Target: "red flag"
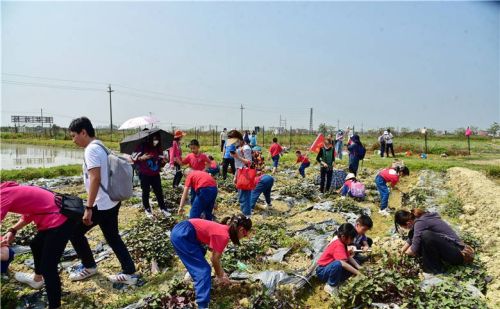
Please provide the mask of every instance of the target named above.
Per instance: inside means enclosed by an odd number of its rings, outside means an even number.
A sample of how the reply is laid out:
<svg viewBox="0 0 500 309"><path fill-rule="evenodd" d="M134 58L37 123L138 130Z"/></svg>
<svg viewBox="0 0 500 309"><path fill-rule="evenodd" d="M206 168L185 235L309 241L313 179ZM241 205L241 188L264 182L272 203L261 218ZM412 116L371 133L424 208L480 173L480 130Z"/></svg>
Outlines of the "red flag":
<svg viewBox="0 0 500 309"><path fill-rule="evenodd" d="M312 144L309 150L312 152L319 153L320 149L324 146L324 138L323 134L320 133Z"/></svg>

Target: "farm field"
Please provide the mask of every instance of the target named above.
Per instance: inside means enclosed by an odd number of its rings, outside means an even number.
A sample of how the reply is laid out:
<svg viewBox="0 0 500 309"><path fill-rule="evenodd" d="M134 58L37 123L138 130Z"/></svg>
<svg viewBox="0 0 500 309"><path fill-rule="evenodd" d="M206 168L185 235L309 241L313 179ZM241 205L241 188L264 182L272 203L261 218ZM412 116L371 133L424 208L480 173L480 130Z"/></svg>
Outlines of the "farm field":
<svg viewBox="0 0 500 309"><path fill-rule="evenodd" d="M414 261L400 258L397 253L403 237L394 233L392 219L378 214L378 196L373 180L378 169L390 165L391 159L368 154L360 173L361 180L368 185L368 198L362 202L342 199L336 194L322 196L314 184L318 171L316 166L309 168L306 179L297 178L293 153L285 154L273 190L273 208L265 211L258 205L253 218L255 230L252 238L244 242L240 248L229 248L223 259L223 267L235 280L230 287L213 287L211 308L346 308L394 305L417 308L493 308L500 306L498 262L498 220L487 221L488 216L500 210L497 156L495 152L497 141L488 141L471 157L430 155L427 160L399 155L410 168L411 176L405 179L391 195L390 206L396 208L419 206L438 212L456 228L465 239L474 244L480 254L473 266L452 269L449 274L439 277L443 282L424 294L420 285L426 280ZM170 246L168 230L182 218L175 216L167 220L157 217L153 222L145 217L140 201L140 190L136 188L138 197L125 202L120 211L120 228L137 264L141 277L139 286L128 288L110 283L104 276L119 271L118 261L106 246L100 230L94 228L89 235L91 246L102 259L98 264L99 274L84 282L69 282L66 269L77 262L70 250L62 264L63 296L64 307L70 308L159 308L194 307L194 296L191 285L182 281L185 270ZM366 277L352 278L340 289L339 297L331 297L323 291L323 285L310 275L314 256L318 254L317 244L328 241L339 224L354 220L361 213L371 214L375 226L368 234L374 241L374 250L366 267ZM80 177L71 174L80 175L79 166L59 168L69 173L57 178L57 172L53 172L45 179L36 179L40 172L2 171L2 180L13 179L51 187L59 191L86 196ZM13 308L19 304L33 309L43 304L44 294L21 286L12 278L2 280L2 308ZM239 207L232 183L219 181L217 219L239 212ZM165 174L163 183L167 194L167 203L174 212L181 192L171 189L171 174ZM11 267L12 271L31 271L32 257L30 252L17 256ZM33 232L33 228L19 235L17 245L26 246ZM338 162L337 168L346 169L347 159ZM273 285L283 277L287 278L289 284ZM204 151L218 154L215 147L205 147ZM15 219L12 215L2 228L9 226ZM281 258L273 259L278 252L286 252ZM264 282L255 279L265 273Z"/></svg>

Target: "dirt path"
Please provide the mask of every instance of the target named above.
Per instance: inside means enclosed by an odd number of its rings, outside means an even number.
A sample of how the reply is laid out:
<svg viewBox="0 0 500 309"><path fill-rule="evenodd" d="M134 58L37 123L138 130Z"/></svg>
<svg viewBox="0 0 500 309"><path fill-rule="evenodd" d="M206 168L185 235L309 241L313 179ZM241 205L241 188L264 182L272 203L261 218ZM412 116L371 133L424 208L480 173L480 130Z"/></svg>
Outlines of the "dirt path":
<svg viewBox="0 0 500 309"><path fill-rule="evenodd" d="M463 228L469 231L481 239L484 243L485 253L480 257L487 265L488 272L493 278L493 282L489 285L487 295L491 308L500 308L500 254L499 250L500 238L500 186L479 172L464 168L455 167L448 170L449 182L450 187L461 199L464 203L464 214L460 218L460 222Z"/></svg>

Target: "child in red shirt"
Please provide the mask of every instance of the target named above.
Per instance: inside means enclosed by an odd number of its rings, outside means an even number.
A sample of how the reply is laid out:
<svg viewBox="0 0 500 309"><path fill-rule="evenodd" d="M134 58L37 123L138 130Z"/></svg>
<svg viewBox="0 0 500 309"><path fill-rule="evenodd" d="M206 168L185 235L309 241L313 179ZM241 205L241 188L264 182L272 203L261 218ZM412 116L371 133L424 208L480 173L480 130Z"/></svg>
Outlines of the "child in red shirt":
<svg viewBox="0 0 500 309"><path fill-rule="evenodd" d="M361 266L356 262L348 251L347 245L351 244L357 235L356 230L352 224L348 223L344 223L337 229L337 238L328 245L317 262L318 266L316 270L316 273L319 279L326 282L324 289L327 293L333 295L340 284L348 279L353 274L360 275Z"/></svg>
<svg viewBox="0 0 500 309"><path fill-rule="evenodd" d="M296 151L297 160L296 163L301 163L301 164L298 171L299 171L299 173L304 179L305 177L305 169L309 167L310 166L310 162L307 156L308 155L302 155L301 152L300 150Z"/></svg>
<svg viewBox="0 0 500 309"><path fill-rule="evenodd" d="M269 149L270 155L273 162L273 169L272 173L274 174L277 170L281 153L282 153L283 149L279 143L278 142L277 137L273 138L273 142Z"/></svg>
<svg viewBox="0 0 500 309"><path fill-rule="evenodd" d="M204 171L197 171L190 169L186 169L185 172L186 178L184 190L181 199L179 207L179 214L183 214L183 207L188 195L188 190L195 191L193 200L191 204L190 218L201 218L203 213L206 220L213 220L213 211L217 195L217 185L214 178L211 175Z"/></svg>
<svg viewBox="0 0 500 309"><path fill-rule="evenodd" d="M386 168L381 170L377 175L375 179L375 182L380 195L381 203L379 213L384 216L390 215L388 210L389 190L386 183L390 182L393 189L399 181L400 176L409 176L409 171L408 167L404 166L398 166L395 168Z"/></svg>
<svg viewBox="0 0 500 309"><path fill-rule="evenodd" d="M211 287L211 268L205 258L206 250L205 245L212 249L211 260L216 276L216 280L224 284L231 283L221 264L221 257L229 241L236 245L240 245L240 239L247 237L252 227L252 221L244 215L238 215L231 218L228 217L222 220L222 224L211 221L199 219L192 219L178 223L172 230L171 237L171 241L175 251L193 279L196 297L196 303L200 309L209 307Z"/></svg>
<svg viewBox="0 0 500 309"><path fill-rule="evenodd" d="M211 162L206 154L202 153L199 151L200 145L197 139L192 139L189 145L191 152L180 162L184 165L187 165L194 170L197 170L202 171L209 167Z"/></svg>

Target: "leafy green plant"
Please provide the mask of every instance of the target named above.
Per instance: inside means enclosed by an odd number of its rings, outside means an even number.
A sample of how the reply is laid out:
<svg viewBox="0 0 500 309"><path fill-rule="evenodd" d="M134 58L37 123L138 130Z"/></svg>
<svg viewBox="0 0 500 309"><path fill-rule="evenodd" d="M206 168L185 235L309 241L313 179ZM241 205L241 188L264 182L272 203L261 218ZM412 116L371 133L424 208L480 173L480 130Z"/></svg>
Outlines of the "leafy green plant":
<svg viewBox="0 0 500 309"><path fill-rule="evenodd" d="M34 224L29 224L22 229L17 232L15 239L15 244L25 246L29 246L29 245L31 241L37 233L37 232L36 228Z"/></svg>
<svg viewBox="0 0 500 309"><path fill-rule="evenodd" d="M143 299L144 304L143 308L152 309L163 308L167 309L172 308L196 308L195 301L195 297L194 290L181 280L177 279L172 279L168 284L167 290L163 292L156 293Z"/></svg>
<svg viewBox="0 0 500 309"><path fill-rule="evenodd" d="M334 205L333 207L336 212L351 212L357 214L365 214L365 209L359 206L355 200L350 198L346 199L338 199L334 201Z"/></svg>
<svg viewBox="0 0 500 309"><path fill-rule="evenodd" d="M459 309L463 308L478 309L486 309L488 308L484 300L474 297L461 283L453 282L449 280L445 280L445 281L431 288L425 292L421 292L415 297L408 300L408 308L431 309Z"/></svg>
<svg viewBox="0 0 500 309"><path fill-rule="evenodd" d="M145 218L138 221L138 222L133 228L129 230L126 239L127 246L134 258L145 261L150 263L153 259L157 262L159 267L164 267L169 266L172 262L174 254L173 248L171 244L168 232L171 230L175 223L174 219L168 218L157 219L153 221Z"/></svg>
<svg viewBox="0 0 500 309"><path fill-rule="evenodd" d="M225 180L221 178L218 178L217 181L218 185L218 189L222 191L229 192L234 192L236 191L236 187L234 184L232 179L228 178Z"/></svg>
<svg viewBox="0 0 500 309"><path fill-rule="evenodd" d="M440 202L442 206L442 213L452 218L456 218L463 213L463 202L457 197L454 194L450 193L444 198L443 198Z"/></svg>
<svg viewBox="0 0 500 309"><path fill-rule="evenodd" d="M279 191L280 195L285 196L293 197L298 199L302 199L304 198L309 200L313 200L317 197L318 192L315 186L309 185L306 183L296 183L294 184L288 185L280 188Z"/></svg>

